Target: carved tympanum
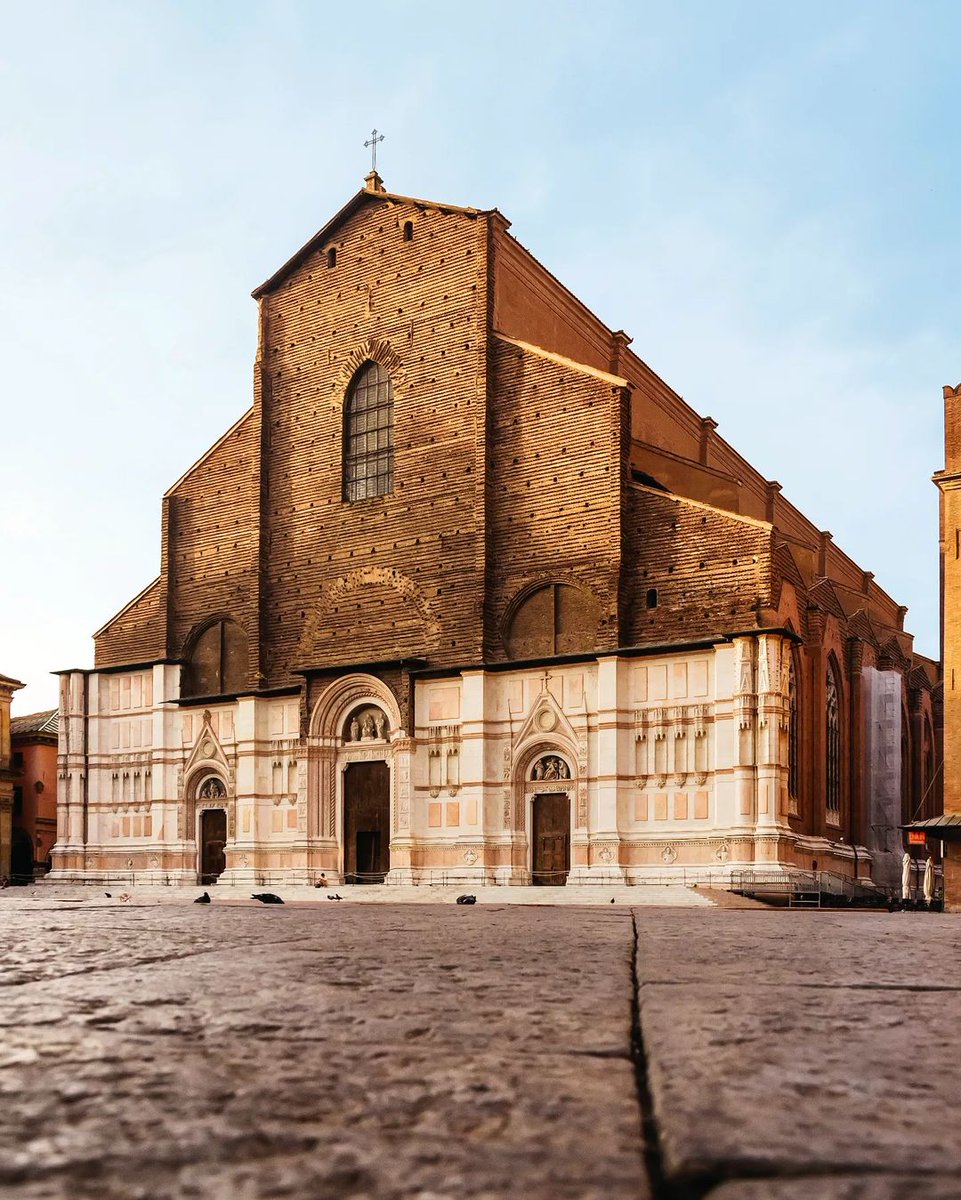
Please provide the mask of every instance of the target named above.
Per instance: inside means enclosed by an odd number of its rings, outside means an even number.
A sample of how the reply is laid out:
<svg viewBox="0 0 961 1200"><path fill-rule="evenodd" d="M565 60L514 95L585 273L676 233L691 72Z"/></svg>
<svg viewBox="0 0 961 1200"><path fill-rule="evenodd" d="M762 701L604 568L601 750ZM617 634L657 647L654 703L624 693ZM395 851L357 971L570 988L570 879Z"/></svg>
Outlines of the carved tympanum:
<svg viewBox="0 0 961 1200"><path fill-rule="evenodd" d="M226 796L226 790L222 781L214 777L206 779L202 785L198 793L198 798L203 799L219 799Z"/></svg>
<svg viewBox="0 0 961 1200"><path fill-rule="evenodd" d="M368 705L354 710L345 724L343 737L345 742L385 741L390 731L387 718L382 709L376 706Z"/></svg>
<svg viewBox="0 0 961 1200"><path fill-rule="evenodd" d="M532 773L532 780L566 780L570 778L570 769L564 760L554 755L545 755L535 763Z"/></svg>

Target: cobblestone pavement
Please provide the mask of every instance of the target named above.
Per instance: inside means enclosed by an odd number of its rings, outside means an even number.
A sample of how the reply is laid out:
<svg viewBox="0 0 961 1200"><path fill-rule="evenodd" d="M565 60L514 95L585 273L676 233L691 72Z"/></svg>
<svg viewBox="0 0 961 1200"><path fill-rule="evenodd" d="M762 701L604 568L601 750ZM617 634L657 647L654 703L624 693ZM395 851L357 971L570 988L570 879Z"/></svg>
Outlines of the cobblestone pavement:
<svg viewBox="0 0 961 1200"><path fill-rule="evenodd" d="M262 907L220 900L209 906L12 899L0 898L0 1194L21 1200L308 1197L440 1200L519 1197L600 1200L943 1200L961 1196L961 1079L956 1066L961 1035L961 924L951 916L751 910L344 904Z"/></svg>

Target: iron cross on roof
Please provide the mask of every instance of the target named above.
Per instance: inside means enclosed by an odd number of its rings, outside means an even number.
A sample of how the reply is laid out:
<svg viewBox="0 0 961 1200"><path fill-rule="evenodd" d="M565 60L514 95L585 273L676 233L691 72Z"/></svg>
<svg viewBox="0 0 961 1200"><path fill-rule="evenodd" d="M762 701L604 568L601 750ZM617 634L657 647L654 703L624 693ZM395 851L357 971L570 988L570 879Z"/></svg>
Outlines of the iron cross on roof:
<svg viewBox="0 0 961 1200"><path fill-rule="evenodd" d="M371 170L376 172L376 157L377 143L384 140L384 134L379 135L375 127L372 131L371 138L364 143L365 148L370 147L372 156L372 163Z"/></svg>

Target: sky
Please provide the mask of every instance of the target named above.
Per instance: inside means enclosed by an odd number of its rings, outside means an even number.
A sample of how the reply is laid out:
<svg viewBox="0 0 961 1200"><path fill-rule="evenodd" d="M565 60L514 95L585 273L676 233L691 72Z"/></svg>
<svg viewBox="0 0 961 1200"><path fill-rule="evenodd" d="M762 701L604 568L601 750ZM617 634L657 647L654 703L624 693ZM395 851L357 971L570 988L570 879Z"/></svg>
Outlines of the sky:
<svg viewBox="0 0 961 1200"><path fill-rule="evenodd" d="M611 327L626 329L637 352L728 440L902 604L919 652L938 656L937 492L929 476L943 465L942 385L961 383L961 146L956 77L961 5L951 2L736 2L449 3L161 2L0 3L0 480L0 673L25 681L13 713L56 706L56 669L93 666L93 633L159 573L161 494L250 406L257 309L249 295L363 185L371 129L384 132L377 163L389 190L505 212L515 236Z"/></svg>

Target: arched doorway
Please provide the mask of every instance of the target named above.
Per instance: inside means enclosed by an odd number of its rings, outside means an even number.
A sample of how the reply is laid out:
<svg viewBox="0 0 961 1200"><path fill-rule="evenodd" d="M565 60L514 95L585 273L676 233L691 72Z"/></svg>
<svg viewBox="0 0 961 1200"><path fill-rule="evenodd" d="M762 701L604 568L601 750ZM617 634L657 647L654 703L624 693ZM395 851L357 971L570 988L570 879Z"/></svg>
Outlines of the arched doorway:
<svg viewBox="0 0 961 1200"><path fill-rule="evenodd" d="M200 861L199 882L204 885L214 884L226 868L225 847L227 836L227 815L225 809L215 808L201 810L199 833L200 848L199 855Z"/></svg>
<svg viewBox="0 0 961 1200"><path fill-rule="evenodd" d="M344 877L345 883L382 884L389 869L390 819L390 771L387 763L382 761L348 763L344 773L344 804L343 833Z"/></svg>
<svg viewBox="0 0 961 1200"><path fill-rule="evenodd" d="M566 790L535 794L532 801L531 822L532 869L531 883L536 886L562 886L566 884L570 866L570 800Z"/></svg>

